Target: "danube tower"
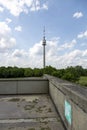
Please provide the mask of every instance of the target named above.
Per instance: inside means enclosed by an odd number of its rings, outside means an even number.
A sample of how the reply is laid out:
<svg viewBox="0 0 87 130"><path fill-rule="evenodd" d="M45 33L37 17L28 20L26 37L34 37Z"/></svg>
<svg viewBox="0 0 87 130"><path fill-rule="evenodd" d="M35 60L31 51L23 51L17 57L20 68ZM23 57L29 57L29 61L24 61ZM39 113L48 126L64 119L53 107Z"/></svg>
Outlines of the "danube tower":
<svg viewBox="0 0 87 130"><path fill-rule="evenodd" d="M46 64L45 57L45 48L46 44L45 33L45 28L44 26L43 37L43 43L42 41L43 48L43 67L44 69Z"/></svg>

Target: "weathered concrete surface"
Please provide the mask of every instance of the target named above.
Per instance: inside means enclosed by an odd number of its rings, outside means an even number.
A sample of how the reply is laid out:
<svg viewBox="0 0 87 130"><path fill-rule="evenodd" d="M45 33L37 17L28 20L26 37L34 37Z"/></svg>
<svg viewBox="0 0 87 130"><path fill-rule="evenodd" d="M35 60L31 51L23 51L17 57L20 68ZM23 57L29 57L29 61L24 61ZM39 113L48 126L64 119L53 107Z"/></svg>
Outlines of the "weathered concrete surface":
<svg viewBox="0 0 87 130"><path fill-rule="evenodd" d="M68 130L87 130L87 90L78 85L62 80L52 76L46 75L44 76L49 79L49 92L54 103L56 107L59 112L62 119L67 129ZM66 103L67 101L68 105L66 107Z"/></svg>
<svg viewBox="0 0 87 130"><path fill-rule="evenodd" d="M0 96L0 129L3 130L64 130L64 129L59 116L55 109L53 104L48 95L33 95L29 96Z"/></svg>
<svg viewBox="0 0 87 130"><path fill-rule="evenodd" d="M0 94L47 94L48 92L48 85L49 87L48 81L47 79L39 78L17 78L19 79L15 78L13 79L0 79Z"/></svg>

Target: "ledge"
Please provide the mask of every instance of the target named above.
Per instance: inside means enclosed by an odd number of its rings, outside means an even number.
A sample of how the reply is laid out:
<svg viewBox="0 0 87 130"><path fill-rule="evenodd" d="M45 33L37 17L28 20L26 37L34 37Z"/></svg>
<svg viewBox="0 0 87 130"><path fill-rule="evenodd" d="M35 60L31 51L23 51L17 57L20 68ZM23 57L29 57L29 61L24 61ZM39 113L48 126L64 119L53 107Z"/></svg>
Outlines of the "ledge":
<svg viewBox="0 0 87 130"><path fill-rule="evenodd" d="M79 85L66 81L55 77L54 76L44 75L44 77L46 77L49 81L51 83L60 91L67 97L69 97L70 101L71 99L72 101L73 102L80 107L83 111L87 113L87 89L84 88Z"/></svg>
<svg viewBox="0 0 87 130"><path fill-rule="evenodd" d="M37 81L35 80L40 81L47 81L48 79L41 77L29 77L25 78L0 78L0 82L3 81Z"/></svg>

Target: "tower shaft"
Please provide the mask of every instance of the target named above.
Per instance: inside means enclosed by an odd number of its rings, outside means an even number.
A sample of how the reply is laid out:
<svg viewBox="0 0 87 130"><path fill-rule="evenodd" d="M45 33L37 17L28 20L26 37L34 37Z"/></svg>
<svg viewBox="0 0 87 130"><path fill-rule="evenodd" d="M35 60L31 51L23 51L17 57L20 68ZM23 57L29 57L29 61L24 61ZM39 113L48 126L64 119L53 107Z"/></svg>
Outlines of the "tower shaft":
<svg viewBox="0 0 87 130"><path fill-rule="evenodd" d="M45 68L45 63L46 65L45 61L46 63L45 58L45 45L43 45L43 68Z"/></svg>

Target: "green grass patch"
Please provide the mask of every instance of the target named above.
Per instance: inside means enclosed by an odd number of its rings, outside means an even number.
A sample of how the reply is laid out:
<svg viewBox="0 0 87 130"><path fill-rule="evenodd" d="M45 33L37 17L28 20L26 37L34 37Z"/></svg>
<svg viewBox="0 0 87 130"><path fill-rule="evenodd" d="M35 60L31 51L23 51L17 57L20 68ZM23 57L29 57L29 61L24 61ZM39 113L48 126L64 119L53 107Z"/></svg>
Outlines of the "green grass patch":
<svg viewBox="0 0 87 130"><path fill-rule="evenodd" d="M87 87L87 76L81 76L78 82L79 84Z"/></svg>

